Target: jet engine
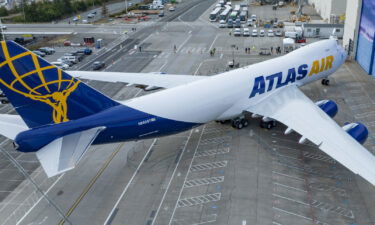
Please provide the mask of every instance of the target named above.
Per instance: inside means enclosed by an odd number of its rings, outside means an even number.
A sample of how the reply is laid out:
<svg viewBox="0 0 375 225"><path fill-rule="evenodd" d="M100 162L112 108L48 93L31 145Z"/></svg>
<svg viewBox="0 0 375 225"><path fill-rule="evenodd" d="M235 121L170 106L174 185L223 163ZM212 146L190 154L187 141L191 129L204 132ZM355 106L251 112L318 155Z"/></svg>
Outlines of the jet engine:
<svg viewBox="0 0 375 225"><path fill-rule="evenodd" d="M338 111L338 107L336 103L334 101L330 100L322 100L315 103L319 108L320 108L328 115L332 118L336 115Z"/></svg>
<svg viewBox="0 0 375 225"><path fill-rule="evenodd" d="M368 134L368 130L366 126L361 123L357 122L353 123L348 123L342 127L346 132L361 144L362 144L367 140Z"/></svg>

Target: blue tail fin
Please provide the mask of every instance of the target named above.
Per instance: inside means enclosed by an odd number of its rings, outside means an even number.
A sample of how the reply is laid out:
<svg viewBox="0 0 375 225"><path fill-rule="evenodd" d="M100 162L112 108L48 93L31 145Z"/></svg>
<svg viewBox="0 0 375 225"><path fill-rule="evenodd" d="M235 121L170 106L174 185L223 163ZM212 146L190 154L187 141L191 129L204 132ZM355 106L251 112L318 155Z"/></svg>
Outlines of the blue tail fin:
<svg viewBox="0 0 375 225"><path fill-rule="evenodd" d="M120 104L76 79L19 45L12 41L2 41L0 47L0 88L7 96L11 103L19 114L30 128L36 127L47 124L64 122L84 117Z"/></svg>

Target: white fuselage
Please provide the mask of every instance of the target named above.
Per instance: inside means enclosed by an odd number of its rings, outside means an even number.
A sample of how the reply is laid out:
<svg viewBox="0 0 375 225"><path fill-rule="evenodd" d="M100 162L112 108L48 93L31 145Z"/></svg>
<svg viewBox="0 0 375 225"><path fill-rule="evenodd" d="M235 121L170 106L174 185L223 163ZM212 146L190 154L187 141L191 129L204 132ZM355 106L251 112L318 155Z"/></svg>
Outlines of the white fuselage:
<svg viewBox="0 0 375 225"><path fill-rule="evenodd" d="M198 123L206 123L213 120L223 120L233 118L239 115L250 106L260 101L269 93L283 86L294 85L300 86L328 76L334 72L342 65L346 58L345 51L338 45L336 40L330 39L321 41L305 46L286 55L259 63L234 70L176 87L126 101L122 104L150 114L179 121Z"/></svg>

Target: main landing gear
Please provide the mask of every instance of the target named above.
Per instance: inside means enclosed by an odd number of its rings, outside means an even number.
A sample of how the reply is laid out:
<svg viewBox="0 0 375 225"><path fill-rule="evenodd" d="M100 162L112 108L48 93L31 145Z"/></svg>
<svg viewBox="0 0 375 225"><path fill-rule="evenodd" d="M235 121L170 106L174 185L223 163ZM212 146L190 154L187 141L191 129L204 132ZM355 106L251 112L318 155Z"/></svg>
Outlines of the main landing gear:
<svg viewBox="0 0 375 225"><path fill-rule="evenodd" d="M326 78L322 79L321 84L327 86L329 86L329 79L324 79Z"/></svg>
<svg viewBox="0 0 375 225"><path fill-rule="evenodd" d="M277 123L277 122L273 120L271 121L266 121L268 122L262 121L260 122L260 126L261 128L265 128L269 130L275 127L276 127Z"/></svg>
<svg viewBox="0 0 375 225"><path fill-rule="evenodd" d="M237 119L233 119L232 122L232 127L234 128L241 129L248 126L249 125L249 121L247 119L243 118L235 118Z"/></svg>

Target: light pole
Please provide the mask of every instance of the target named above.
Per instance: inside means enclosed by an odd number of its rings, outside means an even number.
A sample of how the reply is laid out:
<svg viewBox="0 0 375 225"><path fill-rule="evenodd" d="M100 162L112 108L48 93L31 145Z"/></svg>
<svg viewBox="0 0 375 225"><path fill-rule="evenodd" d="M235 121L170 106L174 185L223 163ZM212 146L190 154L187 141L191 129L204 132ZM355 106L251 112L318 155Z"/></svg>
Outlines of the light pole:
<svg viewBox="0 0 375 225"><path fill-rule="evenodd" d="M128 7L127 0L125 0L125 9L126 15L128 12Z"/></svg>
<svg viewBox="0 0 375 225"><path fill-rule="evenodd" d="M1 19L0 20L0 24L1 30L2 40L5 41L5 38L3 26Z"/></svg>

